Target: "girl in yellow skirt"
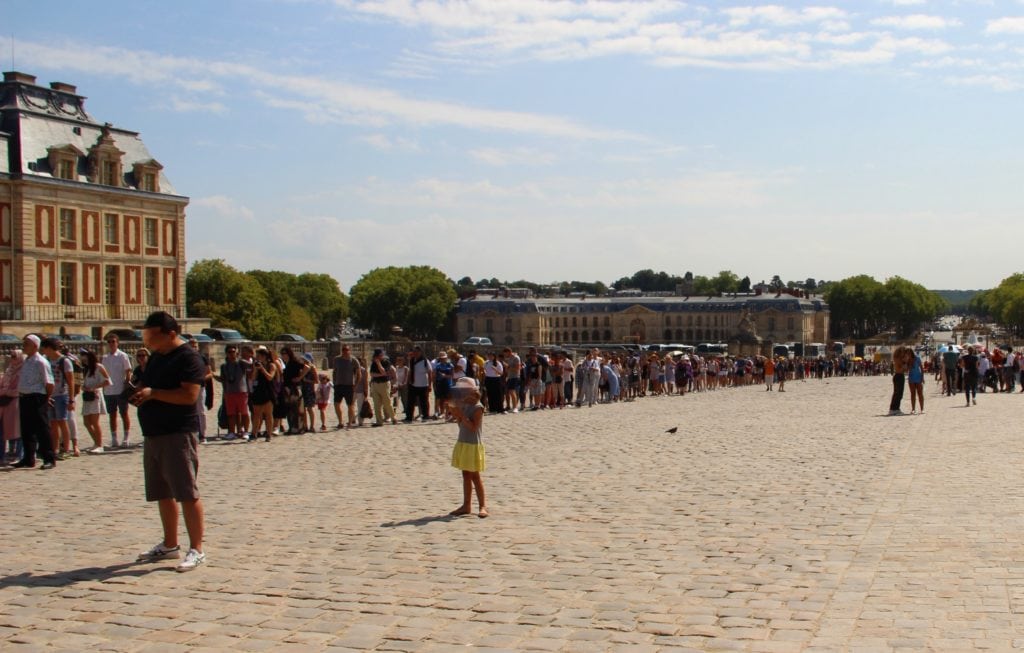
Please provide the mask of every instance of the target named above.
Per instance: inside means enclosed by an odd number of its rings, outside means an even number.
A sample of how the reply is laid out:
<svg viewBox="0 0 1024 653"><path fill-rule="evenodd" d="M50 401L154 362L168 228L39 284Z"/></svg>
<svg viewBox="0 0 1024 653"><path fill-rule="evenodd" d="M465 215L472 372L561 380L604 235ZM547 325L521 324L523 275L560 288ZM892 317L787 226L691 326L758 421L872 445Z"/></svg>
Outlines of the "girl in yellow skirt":
<svg viewBox="0 0 1024 653"><path fill-rule="evenodd" d="M481 476L486 467L485 449L482 440L482 421L484 409L480 402L481 395L477 386L470 378L459 379L454 390L450 408L459 427L458 439L455 445L452 456L452 465L462 471L463 483L463 504L449 514L456 516L471 514L473 488L475 488L479 505L478 518L488 517L484 487Z"/></svg>

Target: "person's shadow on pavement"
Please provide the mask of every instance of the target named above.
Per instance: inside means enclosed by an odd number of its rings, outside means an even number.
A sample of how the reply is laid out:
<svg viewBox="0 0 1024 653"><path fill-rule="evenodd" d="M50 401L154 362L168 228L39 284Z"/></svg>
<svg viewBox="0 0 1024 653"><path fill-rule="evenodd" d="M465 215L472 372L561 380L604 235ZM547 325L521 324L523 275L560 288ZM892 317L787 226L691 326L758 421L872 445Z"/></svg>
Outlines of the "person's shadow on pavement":
<svg viewBox="0 0 1024 653"><path fill-rule="evenodd" d="M42 575L34 575L29 572L8 576L0 578L0 588L16 586L21 587L63 587L86 581L105 581L113 578L124 577L139 577L160 571L173 571L173 567L163 567L144 562L132 562L113 565L106 567L88 567Z"/></svg>

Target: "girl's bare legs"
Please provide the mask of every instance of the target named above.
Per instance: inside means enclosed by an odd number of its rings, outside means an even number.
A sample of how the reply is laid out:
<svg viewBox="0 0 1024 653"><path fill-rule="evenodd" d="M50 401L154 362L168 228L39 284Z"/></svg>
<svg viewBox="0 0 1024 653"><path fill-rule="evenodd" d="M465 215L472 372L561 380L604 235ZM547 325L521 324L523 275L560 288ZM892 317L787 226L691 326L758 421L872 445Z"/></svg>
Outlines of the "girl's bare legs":
<svg viewBox="0 0 1024 653"><path fill-rule="evenodd" d="M470 514L471 510L471 505L473 486L473 482L471 478L472 472L462 471L463 489L463 502L461 506L449 513L450 515L457 516Z"/></svg>
<svg viewBox="0 0 1024 653"><path fill-rule="evenodd" d="M483 518L487 517L489 513L487 509L485 493L480 472L470 472L469 476L476 491L479 507L478 517ZM467 507L469 505L467 501Z"/></svg>
<svg viewBox="0 0 1024 653"><path fill-rule="evenodd" d="M481 474L477 472L462 471L463 485L463 504L449 514L454 516L469 515L472 511L472 495L475 488L477 496L479 507L478 517L483 518L488 517L488 512L486 504L485 491L483 486Z"/></svg>
<svg viewBox="0 0 1024 653"><path fill-rule="evenodd" d="M98 413L94 415L85 416L85 425L87 430L92 438L94 443L94 447L102 447L102 433L100 427L100 417Z"/></svg>

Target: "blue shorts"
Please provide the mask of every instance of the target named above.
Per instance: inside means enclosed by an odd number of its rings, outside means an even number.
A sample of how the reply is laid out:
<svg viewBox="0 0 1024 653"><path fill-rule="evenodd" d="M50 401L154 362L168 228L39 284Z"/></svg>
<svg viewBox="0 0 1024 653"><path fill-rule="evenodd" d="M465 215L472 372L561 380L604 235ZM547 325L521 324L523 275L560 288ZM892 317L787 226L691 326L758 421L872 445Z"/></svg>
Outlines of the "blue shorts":
<svg viewBox="0 0 1024 653"><path fill-rule="evenodd" d="M65 394L60 395L55 395L52 397L53 403L50 407L49 412L49 417L51 420L66 421L68 418L68 409L69 397Z"/></svg>

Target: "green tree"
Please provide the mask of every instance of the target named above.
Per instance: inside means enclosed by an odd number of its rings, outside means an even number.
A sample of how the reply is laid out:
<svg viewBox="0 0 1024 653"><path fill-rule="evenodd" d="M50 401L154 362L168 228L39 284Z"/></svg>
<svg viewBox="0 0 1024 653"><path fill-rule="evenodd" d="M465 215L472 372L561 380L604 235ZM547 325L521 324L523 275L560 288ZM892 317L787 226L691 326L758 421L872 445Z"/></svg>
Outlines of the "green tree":
<svg viewBox="0 0 1024 653"><path fill-rule="evenodd" d="M948 303L939 296L920 285L896 276L890 278L885 282L882 297L882 315L888 327L894 329L899 338L904 339L912 335L920 324L935 317L948 307Z"/></svg>
<svg viewBox="0 0 1024 653"><path fill-rule="evenodd" d="M737 275L731 271L727 270L722 270L715 277L711 279L711 285L717 293L721 294L737 292L739 289L740 281Z"/></svg>
<svg viewBox="0 0 1024 653"><path fill-rule="evenodd" d="M830 286L825 295L830 311L831 329L833 336L845 338L866 338L878 333L880 320L880 300L883 289L883 285L868 275L859 275L836 282Z"/></svg>
<svg viewBox="0 0 1024 653"><path fill-rule="evenodd" d="M738 292L745 293L749 293L751 290L751 281L749 276L745 276L739 283L738 288Z"/></svg>
<svg viewBox="0 0 1024 653"><path fill-rule="evenodd" d="M330 338L337 332L340 324L349 315L348 297L343 293L336 280L328 274L320 273L302 273L297 276L293 290L293 295L297 304L307 312L312 322L317 337Z"/></svg>
<svg viewBox="0 0 1024 653"><path fill-rule="evenodd" d="M1016 273L1005 279L996 288L981 293L982 297L977 304L986 310L984 311L1000 324L1010 329L1016 334L1024 333L1024 273Z"/></svg>
<svg viewBox="0 0 1024 653"><path fill-rule="evenodd" d="M234 328L255 339L271 338L281 326L281 321L272 307L266 292L258 282L228 265L221 259L208 259L195 262L186 275L187 307L191 315L209 318L214 326Z"/></svg>
<svg viewBox="0 0 1024 653"><path fill-rule="evenodd" d="M426 266L392 267L378 268L366 273L350 290L350 302L353 319L360 327L369 329L379 338L387 338L393 326L400 326L408 337L419 339L434 338L455 308L456 296L453 283L440 270Z"/></svg>

